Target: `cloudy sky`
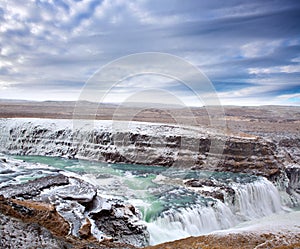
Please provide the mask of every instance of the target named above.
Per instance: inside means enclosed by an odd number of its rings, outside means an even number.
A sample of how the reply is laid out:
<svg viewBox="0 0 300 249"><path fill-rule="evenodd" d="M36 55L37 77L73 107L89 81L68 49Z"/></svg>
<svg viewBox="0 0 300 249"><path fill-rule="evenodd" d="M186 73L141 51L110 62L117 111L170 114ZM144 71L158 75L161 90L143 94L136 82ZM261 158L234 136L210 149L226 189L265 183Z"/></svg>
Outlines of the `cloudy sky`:
<svg viewBox="0 0 300 249"><path fill-rule="evenodd" d="M288 105L300 105L300 1L279 0L221 1L213 0L205 1L192 0L188 1L176 0L140 0L136 1L116 0L0 0L0 98L44 100L77 100L86 82L95 72L108 63L121 57L135 53L152 52L168 53L183 58L197 67L211 80L222 104L249 105L281 104ZM175 94L187 104L194 105L192 93L185 90L179 83L158 77L138 77L122 81L116 91L111 91L109 102L120 101L147 86L153 88L176 89Z"/></svg>

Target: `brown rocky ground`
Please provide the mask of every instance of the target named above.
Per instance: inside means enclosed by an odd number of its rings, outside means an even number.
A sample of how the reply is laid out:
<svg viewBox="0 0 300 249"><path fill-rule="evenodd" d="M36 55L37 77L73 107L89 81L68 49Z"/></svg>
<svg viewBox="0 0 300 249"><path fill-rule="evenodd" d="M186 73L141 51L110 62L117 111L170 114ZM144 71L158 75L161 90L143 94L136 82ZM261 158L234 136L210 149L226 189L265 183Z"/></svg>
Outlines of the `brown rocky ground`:
<svg viewBox="0 0 300 249"><path fill-rule="evenodd" d="M61 215L60 216L53 205L45 203L36 202L28 200L7 199L0 195L0 210L2 214L14 217L20 219L25 222L37 223L42 226L52 231L53 234L57 236L67 236L69 232L70 228L69 223L63 219Z"/></svg>
<svg viewBox="0 0 300 249"><path fill-rule="evenodd" d="M43 238L36 241L32 241L32 245L36 243L44 248L49 248L43 243L49 242L53 248L72 248L76 249L91 248L105 249L109 248L122 249L128 248L134 249L135 247L125 244L116 243L109 241L98 242L90 233L90 224L88 221L81 229L80 234L82 235L80 238L68 235L69 229L69 225L57 212L54 206L45 203L26 200L19 200L0 196L0 221L6 223L1 225L6 226L10 226L16 236L12 236L12 234L7 234L7 229L3 230L1 241L2 245L6 245L8 237L13 237L13 241L11 245L21 245L26 246L26 239L34 240L38 238ZM251 249L255 248L260 249L265 248L288 249L293 249L300 248L300 233L290 233L283 231L276 233L255 233L251 232L245 233L232 233L224 235L219 234L195 237L191 237L184 239L153 246L146 247L146 249L237 249ZM22 238L19 238L18 229L23 228ZM28 236L28 230L31 233Z"/></svg>
<svg viewBox="0 0 300 249"><path fill-rule="evenodd" d="M131 113L135 113L134 120L138 121L170 123L176 123L175 118L182 120L186 120L190 118L187 111L191 112L199 125L209 126L210 122L206 108L202 107L201 108L161 107L153 107L149 108L136 106L132 107L123 107L119 109L117 105L107 104L98 105L94 103L86 102L76 102L50 101L42 102L24 101L0 100L0 118L14 118L18 117L37 118L49 118L70 119L74 117L74 108L77 107L76 118L88 118L102 120L116 119L117 120L128 120ZM286 106L271 106L249 107L224 106L224 111L228 128L233 131L238 132L242 132L286 133L288 132L296 134L300 134L300 107ZM176 114L176 117L172 117L174 113Z"/></svg>
<svg viewBox="0 0 300 249"><path fill-rule="evenodd" d="M228 130L235 132L257 134L295 135L297 138L300 134L300 107L273 106L253 107L236 107L228 106L224 108ZM52 207L48 205L34 203L29 201L5 200L2 198L0 201L0 215L6 215L18 219L13 222L23 222L33 224L42 218L46 221L37 225L49 230L53 236L67 247L64 248L134 248L134 247L107 242L97 243L89 236L88 225L81 230L84 238L80 239L64 235L68 228L66 224L60 218ZM186 249L213 248L217 249L232 248L300 248L300 234L278 233L263 233L259 234L249 233L241 233L239 234L213 235L194 237L150 247L146 247L150 249L182 248ZM129 118L127 114L133 112L137 113L133 120L140 121L170 123L175 123L174 119L170 113L174 113L183 119L189 118L186 114L186 110L182 108L172 109L172 112L167 108L162 109L154 108L124 108L118 111L118 115L114 115L117 106L111 105L104 105L100 106L86 102L81 105L84 114L77 116L77 118L94 118L102 120L109 119L127 120ZM25 117L30 118L55 118L68 119L73 118L73 113L76 102L35 102L13 101L0 101L0 118L6 118ZM209 126L209 118L205 108L191 108L192 111L199 125ZM7 202L11 205L24 207L24 211L15 213L15 209L9 208ZM51 223L54 220L59 221L60 226L58 228ZM28 215L25 211L29 209L34 215Z"/></svg>
<svg viewBox="0 0 300 249"><path fill-rule="evenodd" d="M70 227L69 223L58 213L53 205L45 203L28 200L20 200L12 198L6 198L0 195L0 221L1 233L0 244L1 248L30 248L56 248L72 248L76 249L91 248L105 249L109 248L122 249L132 249L136 247L127 244L117 243L105 240L100 242L98 242L96 238L91 235L91 227L89 222L82 226L79 232L81 237L76 237L69 235ZM49 244L47 246L47 240ZM36 244L39 247L35 247Z"/></svg>
<svg viewBox="0 0 300 249"><path fill-rule="evenodd" d="M273 234L270 233L266 234L231 234L224 236L216 235L212 235L196 237L192 237L155 246L146 247L149 249L211 249L254 249L252 248L261 249L265 249L269 248L276 249L300 249L300 233L292 237L287 234Z"/></svg>

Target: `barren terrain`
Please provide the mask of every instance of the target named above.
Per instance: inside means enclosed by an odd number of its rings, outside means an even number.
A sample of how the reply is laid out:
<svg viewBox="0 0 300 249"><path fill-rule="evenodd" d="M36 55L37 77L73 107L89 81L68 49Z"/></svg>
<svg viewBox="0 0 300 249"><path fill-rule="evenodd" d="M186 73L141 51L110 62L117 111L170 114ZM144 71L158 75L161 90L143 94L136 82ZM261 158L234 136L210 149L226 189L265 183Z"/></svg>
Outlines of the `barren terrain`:
<svg viewBox="0 0 300 249"><path fill-rule="evenodd" d="M126 107L110 104L103 104L99 105L95 103L87 102L47 101L43 102L4 100L0 100L0 118L54 118L61 119L84 118L102 120L129 120L149 122L176 123L178 119L182 120L186 120L192 117L188 113L192 113L193 117L200 126L210 126L210 119L207 113L207 109L203 107L198 108L194 107L189 108L185 107L173 107L153 105L153 107L149 108L137 105L130 107ZM300 134L300 107L292 106L268 106L250 107L224 106L224 115L228 129L237 132L256 133ZM131 118L132 114L136 114Z"/></svg>
<svg viewBox="0 0 300 249"><path fill-rule="evenodd" d="M189 110L193 115L192 116L200 127L211 127L210 122L210 118L205 107L198 108L170 107L165 106L161 108L155 105L150 108L136 105L131 107L123 107L111 104L100 105L88 102L56 102L52 101L42 102L0 100L0 118L32 118L65 119L80 118L85 119L108 120L130 120L146 122L167 123L173 124L180 120L187 120L192 117L188 114ZM274 140L293 157L293 163L299 165L300 159L300 155L299 151L300 145L299 134L300 136L300 107L284 106L236 107L238 106L224 106L224 116L220 116L221 121L226 121L227 131L240 134L247 136L251 134ZM206 236L193 237L182 240L155 246L150 248L223 248L300 248L299 226L295 226L294 233L287 231L283 231L279 226L275 230L258 232L252 231L227 234L214 234ZM295 189L299 187L295 179ZM209 107L211 111L214 107Z"/></svg>

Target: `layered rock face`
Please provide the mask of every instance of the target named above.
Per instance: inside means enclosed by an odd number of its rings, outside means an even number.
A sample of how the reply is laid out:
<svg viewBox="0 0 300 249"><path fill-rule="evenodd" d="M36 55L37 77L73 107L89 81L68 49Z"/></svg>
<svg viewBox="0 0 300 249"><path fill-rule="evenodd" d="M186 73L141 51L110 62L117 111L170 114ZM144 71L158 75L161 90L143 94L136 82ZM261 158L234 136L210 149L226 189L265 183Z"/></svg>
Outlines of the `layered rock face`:
<svg viewBox="0 0 300 249"><path fill-rule="evenodd" d="M287 137L280 137L275 140L276 141L277 139L278 146L284 149L286 153L288 153L290 161L294 163L300 164L300 138L297 137L292 135L293 136Z"/></svg>
<svg viewBox="0 0 300 249"><path fill-rule="evenodd" d="M133 123L127 130L122 126L114 126L111 122L101 121L95 121L92 128L84 123L73 127L71 120L8 119L0 121L0 147L3 152L21 155L35 155L58 156L83 159L91 159L110 162L136 163L147 165L160 165L168 167L174 166L178 167L214 171L228 171L238 173L247 173L265 176L274 182L281 184L280 188L295 200L293 204L296 205L299 198L299 169L290 151L295 151L289 144L279 143L256 136L225 134L211 130L203 130L199 128L191 130L186 127L178 127L170 125ZM102 198L97 189L93 186L77 178L56 174L46 177L13 187L4 187L0 189L2 213L7 215L1 216L2 223L17 224L19 228L29 225L25 222L37 222L36 227L31 228L33 234L42 229L42 235L38 236L38 243L48 236L54 248L62 243L70 243L66 237L70 236L93 242L100 240L113 240L118 242L140 246L147 245L149 238L146 228L140 221L140 213L133 206L116 200L109 200ZM211 181L202 182L198 179L192 179L184 184L202 195L220 200L224 203L236 204L235 195L240 194L238 190L220 183ZM61 227L52 233L53 226L50 221L58 221ZM222 148L221 155L214 148L218 144ZM3 245L9 240L8 233L4 240ZM207 187L211 187L212 191L207 191ZM11 216L20 219L15 221ZM46 223L38 223L42 219ZM28 233L29 238L34 235Z"/></svg>
<svg viewBox="0 0 300 249"><path fill-rule="evenodd" d="M293 202L294 206L298 206L299 205L300 195L300 166L298 165L291 165L286 168L286 174L288 179L289 179L288 183L286 187L286 191L288 195L292 197L291 201Z"/></svg>
<svg viewBox="0 0 300 249"><path fill-rule="evenodd" d="M274 138L269 136L263 137L262 136L232 133L228 134L206 128L196 127L183 127L172 125L135 122L91 121L32 119L0 119L0 147L2 152L21 155L36 155L57 156L111 162L140 164L147 165L159 165L169 167L176 167L188 169L196 169L214 171L226 171L238 173L246 173L264 176L276 184L280 190L296 197L285 202L289 205L297 205L297 187L292 183L291 174L286 172L291 164L293 168L298 167L299 142L295 136Z"/></svg>
<svg viewBox="0 0 300 249"><path fill-rule="evenodd" d="M198 128L176 127L177 126L133 122L130 127L117 125L107 121L95 121L92 128L86 128L87 124L78 125L73 127L73 121L67 120L8 119L0 121L1 134L0 143L2 151L13 154L30 155L64 156L72 158L80 158L112 162L138 163L136 164L171 166L218 171L226 171L248 173L270 177L274 175L278 175L283 168L283 158L276 155L276 145L256 136L245 136L229 135L210 130Z"/></svg>

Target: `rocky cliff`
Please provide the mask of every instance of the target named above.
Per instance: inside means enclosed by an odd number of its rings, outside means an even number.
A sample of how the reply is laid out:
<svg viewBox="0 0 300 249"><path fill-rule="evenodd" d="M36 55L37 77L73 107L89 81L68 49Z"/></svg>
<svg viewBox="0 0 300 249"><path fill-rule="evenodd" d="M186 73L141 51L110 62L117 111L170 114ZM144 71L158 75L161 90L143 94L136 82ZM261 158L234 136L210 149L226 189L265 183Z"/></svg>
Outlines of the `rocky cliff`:
<svg viewBox="0 0 300 249"><path fill-rule="evenodd" d="M255 134L251 135L230 132L223 133L219 131L197 127L181 127L168 125L133 122L129 124L125 123L116 124L109 121L95 121L92 126L86 123L75 123L71 120L11 119L2 119L0 123L0 147L2 152L20 155L41 155L126 163L150 165L172 166L196 170L225 171L237 173L248 173L266 177L275 183L277 187L283 193L284 204L295 206L299 205L299 170L297 154L298 149L297 138L291 146L290 140L277 140ZM56 174L22 184L17 187L5 186L0 189L1 222L12 224L19 228L23 227L27 229L30 223L36 223L31 232L26 230L28 239L38 231L42 231L36 243L41 243L47 238L51 240L54 247L76 242L79 238L93 243L110 240L126 245L145 246L149 240L149 235L145 226L140 221L140 213L134 206L115 200L109 200L101 197L101 193L93 186L77 178L69 177L52 172ZM238 203L235 199L240 190L215 181L202 181L198 179L191 179L184 183L186 187L209 198L217 199L224 203L231 202L234 207ZM8 235L3 239L3 245L9 244L11 239ZM16 239L16 245L23 242ZM59 225L54 227L52 221ZM246 185L251 189L251 184Z"/></svg>
<svg viewBox="0 0 300 249"><path fill-rule="evenodd" d="M31 155L63 156L73 158L80 158L110 162L120 162L150 165L176 166L180 167L218 171L226 171L248 173L269 177L280 174L284 167L283 163L287 154L277 155L277 145L257 136L234 134L225 134L215 130L203 129L199 127L193 128L168 125L133 122L128 126L117 126L108 121L95 121L92 128L87 129L85 124L73 127L74 122L70 120L11 119L1 119L0 124L1 134L0 143L2 152L8 152L12 154Z"/></svg>
<svg viewBox="0 0 300 249"><path fill-rule="evenodd" d="M300 146L296 135L279 137L262 136L263 134L256 134L250 135L243 133L222 132L208 128L194 127L185 127L167 124L132 122L94 121L31 119L0 119L0 148L1 152L20 155L37 155L56 156L112 162L151 165L160 165L168 167L176 167L215 171L226 171L240 173L247 173L264 176L277 184L278 188L287 194L285 203L289 205L297 205L298 196L289 200L291 196L298 195L299 189L291 178L294 174L289 174L290 168L298 168Z"/></svg>

